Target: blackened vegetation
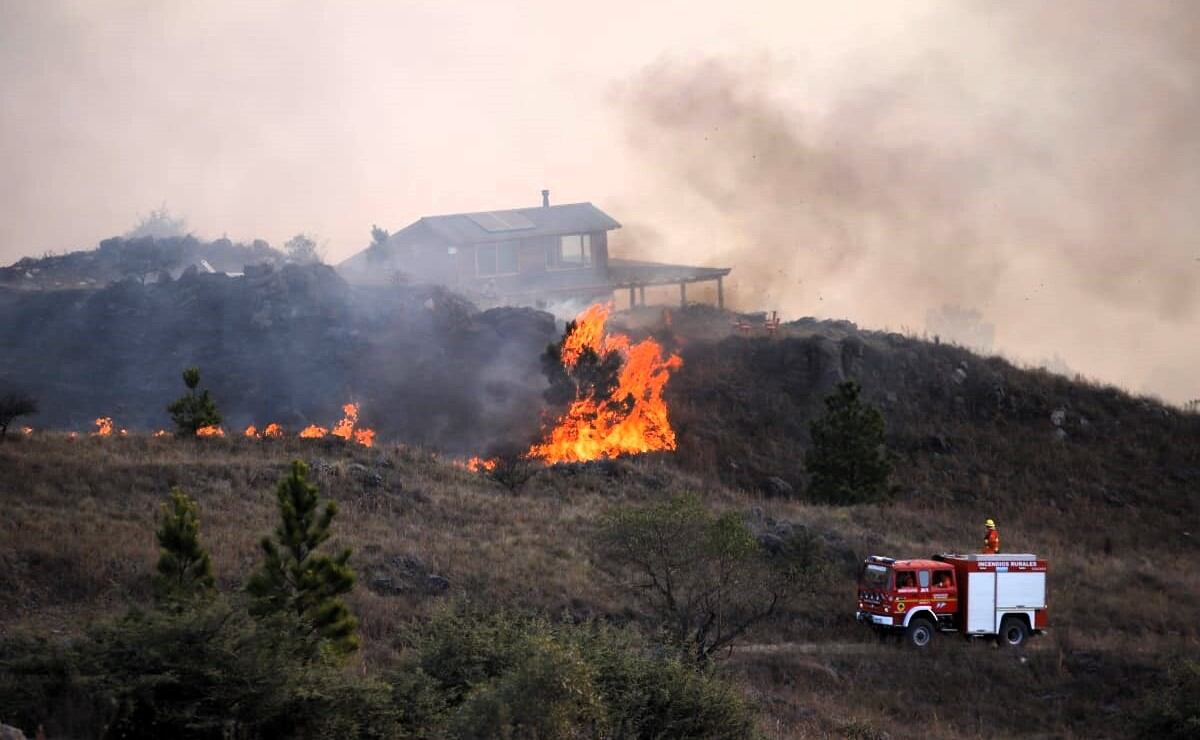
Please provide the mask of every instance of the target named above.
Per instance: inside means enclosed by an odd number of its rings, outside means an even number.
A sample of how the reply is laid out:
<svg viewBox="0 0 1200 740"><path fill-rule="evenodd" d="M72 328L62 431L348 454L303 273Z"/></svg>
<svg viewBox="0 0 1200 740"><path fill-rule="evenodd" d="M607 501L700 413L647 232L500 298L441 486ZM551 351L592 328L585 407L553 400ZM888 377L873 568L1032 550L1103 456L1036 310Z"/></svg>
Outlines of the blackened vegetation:
<svg viewBox="0 0 1200 740"><path fill-rule="evenodd" d="M9 426L15 419L36 413L39 409L38 403L33 397L21 392L11 392L0 395L0 439L6 437Z"/></svg>
<svg viewBox="0 0 1200 740"><path fill-rule="evenodd" d="M253 266L244 277L208 274L189 266L177 280L159 282L121 281L100 289L44 290L0 290L0 345L0 376L44 399L40 427L87 430L97 416L111 416L121 427L143 432L168 426L164 405L177 396L178 368L201 364L211 396L220 399L228 432L252 424L281 423L293 433L313 422L326 427L341 416L341 405L351 400L361 404L363 425L377 429L379 437L478 455L503 440L533 441L538 434L544 384L537 356L556 333L551 315L530 309L493 309L484 313L451 292L430 285L352 289L332 269L322 265Z"/></svg>

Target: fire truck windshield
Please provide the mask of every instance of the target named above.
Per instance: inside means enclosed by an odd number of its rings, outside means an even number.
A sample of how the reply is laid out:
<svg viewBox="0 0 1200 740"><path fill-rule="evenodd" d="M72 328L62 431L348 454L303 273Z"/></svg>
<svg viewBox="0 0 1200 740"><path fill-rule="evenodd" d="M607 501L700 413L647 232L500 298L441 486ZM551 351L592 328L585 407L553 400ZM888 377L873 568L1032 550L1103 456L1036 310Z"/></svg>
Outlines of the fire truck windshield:
<svg viewBox="0 0 1200 740"><path fill-rule="evenodd" d="M890 569L884 566L875 564L867 564L863 571L861 582L861 586L866 589L881 590L886 590L890 576Z"/></svg>

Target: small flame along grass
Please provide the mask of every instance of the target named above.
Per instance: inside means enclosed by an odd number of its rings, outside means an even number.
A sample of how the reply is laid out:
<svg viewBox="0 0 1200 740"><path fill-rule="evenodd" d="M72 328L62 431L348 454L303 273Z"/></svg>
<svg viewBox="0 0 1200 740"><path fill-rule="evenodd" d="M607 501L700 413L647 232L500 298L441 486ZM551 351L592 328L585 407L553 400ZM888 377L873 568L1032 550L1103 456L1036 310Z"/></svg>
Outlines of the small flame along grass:
<svg viewBox="0 0 1200 740"><path fill-rule="evenodd" d="M225 431L221 427L214 425L209 425L198 428L196 432L196 437L226 437Z"/></svg>
<svg viewBox="0 0 1200 740"><path fill-rule="evenodd" d="M343 417L331 430L315 425L311 425L302 430L298 436L305 439L314 439L332 436L356 443L365 447L373 447L375 443L375 431L368 428L358 428L359 406L354 403L347 403L342 407Z"/></svg>
<svg viewBox="0 0 1200 740"><path fill-rule="evenodd" d="M97 436L104 437L111 436L113 432L113 421L111 417L100 417L95 420L96 431L92 432L92 436Z"/></svg>
<svg viewBox="0 0 1200 740"><path fill-rule="evenodd" d="M461 464L461 466L475 473L489 472L497 468L498 460L494 458L485 459L476 456L469 458L466 462Z"/></svg>
<svg viewBox="0 0 1200 740"><path fill-rule="evenodd" d="M594 304L580 314L572 332L564 338L561 353L563 366L572 369L586 347L601 355L618 351L623 358L616 390L608 397L578 396L547 434L542 443L533 445L526 456L547 463L587 461L662 450L675 450L676 438L668 417L668 409L662 393L671 373L682 365L682 359L673 353L664 358L661 345L650 337L633 345L627 335L606 333L604 329L612 305Z"/></svg>

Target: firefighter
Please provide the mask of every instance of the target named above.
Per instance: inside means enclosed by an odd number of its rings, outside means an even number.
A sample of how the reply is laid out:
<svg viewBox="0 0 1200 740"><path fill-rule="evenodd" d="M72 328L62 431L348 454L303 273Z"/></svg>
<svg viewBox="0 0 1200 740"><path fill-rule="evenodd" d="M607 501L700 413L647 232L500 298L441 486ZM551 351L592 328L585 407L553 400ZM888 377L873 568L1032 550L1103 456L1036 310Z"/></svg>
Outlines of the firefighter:
<svg viewBox="0 0 1200 740"><path fill-rule="evenodd" d="M983 554L998 554L1000 545L1000 537L994 521L990 518L985 521L986 530L983 548Z"/></svg>

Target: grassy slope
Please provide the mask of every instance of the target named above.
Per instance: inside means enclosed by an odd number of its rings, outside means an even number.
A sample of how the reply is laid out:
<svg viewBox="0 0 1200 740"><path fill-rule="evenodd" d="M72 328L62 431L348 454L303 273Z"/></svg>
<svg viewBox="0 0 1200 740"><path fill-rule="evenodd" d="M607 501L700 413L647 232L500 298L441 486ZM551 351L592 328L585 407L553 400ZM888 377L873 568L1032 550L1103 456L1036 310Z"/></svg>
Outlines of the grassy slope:
<svg viewBox="0 0 1200 740"><path fill-rule="evenodd" d="M361 580L350 601L362 620L367 668L391 659L403 643L406 622L421 618L439 599L405 578L395 559L412 554L452 583L450 594L574 615L638 619L638 605L612 589L588 563L584 544L597 514L613 504L658 499L678 489L702 492L714 507L734 507L752 519L789 519L823 533L837 564L832 579L755 634L726 664L763 705L766 730L777 737L888 733L897 737L1014 736L1122 736L1144 693L1174 655L1197 654L1200 609L1199 420L1117 392L973 357L962 350L880 335L859 335L831 351L826 339L799 327L781 340L733 338L684 345L685 367L668 388L680 439L679 454L602 466L542 470L514 493L423 452L284 441L18 438L0 446L0 630L76 631L87 622L148 598L156 510L170 486L181 485L198 499L218 575L227 589L238 586L258 561L257 540L273 526L273 486L292 458L316 462L315 480L341 504L334 544L352 545ZM1033 551L1051 558L1051 630L1020 657L950 638L921 656L875 643L853 623L853 563L868 552L909 555L974 548L985 516L999 519L1008 551ZM766 475L777 475L800 487L807 422L818 405L834 357L888 413L890 443L898 452L895 504L835 509L756 493ZM378 593L369 586L380 576L413 586L397 596ZM1067 408L1068 439L1056 442L1049 414ZM969 363L964 383L950 377L963 361Z"/></svg>

